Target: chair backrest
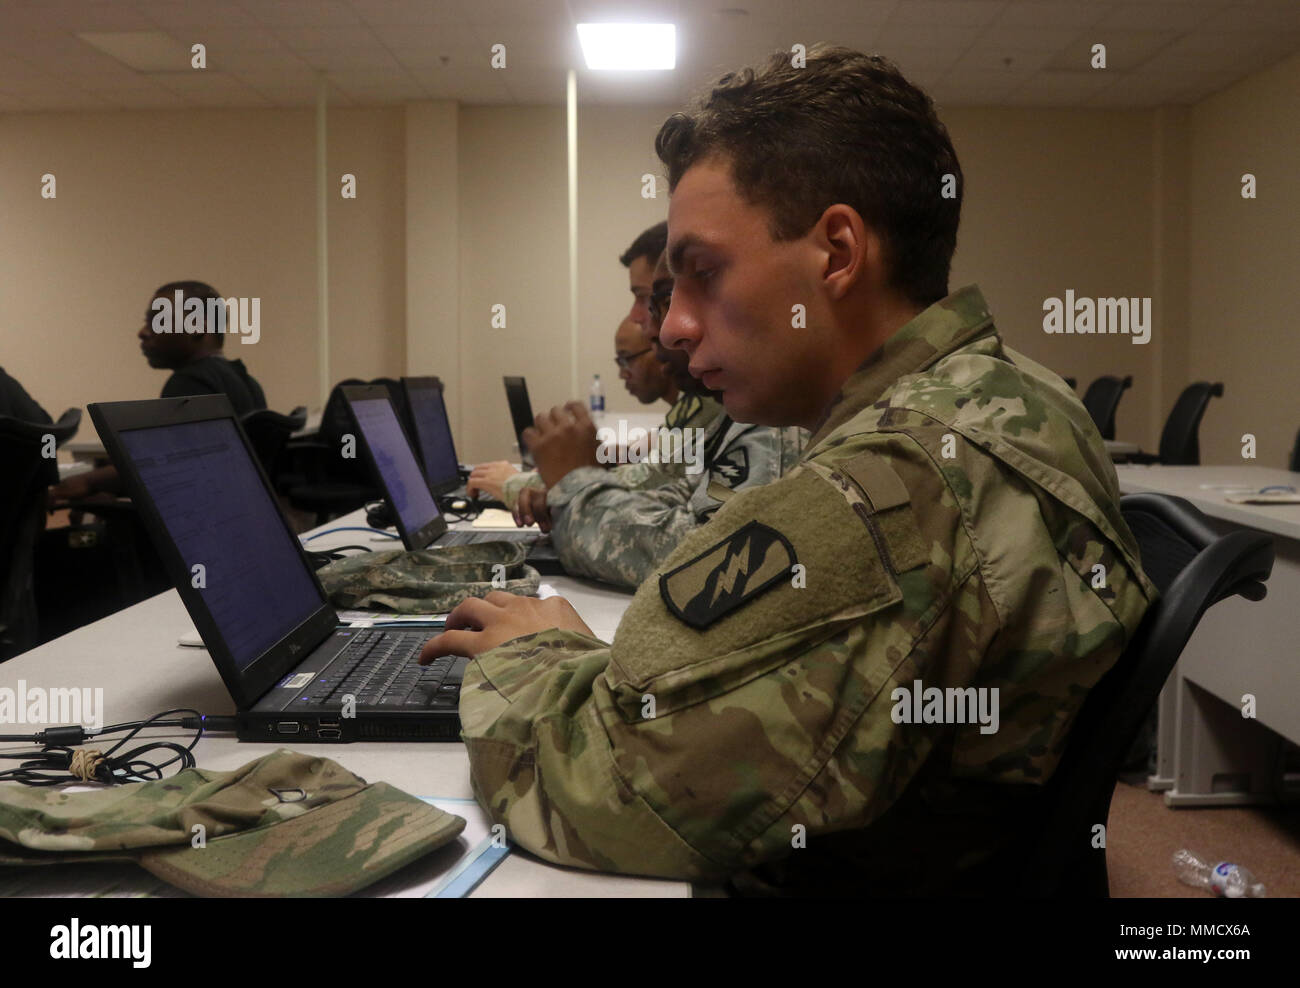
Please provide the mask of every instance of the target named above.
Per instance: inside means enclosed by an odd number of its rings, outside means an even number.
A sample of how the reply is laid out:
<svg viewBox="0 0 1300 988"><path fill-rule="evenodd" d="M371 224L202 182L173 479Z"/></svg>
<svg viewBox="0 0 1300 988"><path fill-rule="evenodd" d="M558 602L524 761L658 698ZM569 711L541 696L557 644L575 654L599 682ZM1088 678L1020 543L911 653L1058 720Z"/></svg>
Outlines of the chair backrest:
<svg viewBox="0 0 1300 988"><path fill-rule="evenodd" d="M322 413L317 439L328 447L330 451L323 462L328 480L361 483L368 483L368 474L361 456L346 460L339 455L342 448L342 437L352 430L351 419L342 390L346 386L366 384L362 379L349 378L338 382L332 389Z"/></svg>
<svg viewBox="0 0 1300 988"><path fill-rule="evenodd" d="M32 584L33 556L37 534L44 526L45 494L47 486L58 481L57 461L43 454L49 446L46 436L53 436L55 450L77 432L81 417L81 409L68 409L54 424L30 422L0 416L0 582L0 662L35 644L35 608Z"/></svg>
<svg viewBox="0 0 1300 988"><path fill-rule="evenodd" d="M1117 408L1124 391L1132 385L1132 376L1121 378L1105 375L1092 382L1082 400L1099 431L1103 439L1115 440L1115 416Z"/></svg>
<svg viewBox="0 0 1300 988"><path fill-rule="evenodd" d="M247 413L240 418L240 423L250 442L257 457L268 477L274 477L276 461L293 432L302 428L306 420L306 406L298 406L286 415L269 410L259 410Z"/></svg>
<svg viewBox="0 0 1300 988"><path fill-rule="evenodd" d="M1232 594L1260 601L1275 558L1272 538L1255 530L1240 530L1218 538L1198 509L1182 498L1159 494L1133 494L1121 498L1122 513L1140 546L1144 569L1162 595L1148 610L1138 630L1115 665L1090 692L1068 738L1066 750L1047 788L1045 817L1033 828L1034 840L1020 860L1019 894L1027 896L1088 895L1105 896L1108 891L1104 848L1093 847L1094 826L1106 823L1111 799L1122 763L1144 720L1206 609Z"/></svg>
<svg viewBox="0 0 1300 988"><path fill-rule="evenodd" d="M1202 381L1193 383L1183 390L1170 413L1162 432L1158 454L1162 465L1200 465L1198 436L1199 426L1211 397L1223 396L1224 388L1221 382L1212 383Z"/></svg>

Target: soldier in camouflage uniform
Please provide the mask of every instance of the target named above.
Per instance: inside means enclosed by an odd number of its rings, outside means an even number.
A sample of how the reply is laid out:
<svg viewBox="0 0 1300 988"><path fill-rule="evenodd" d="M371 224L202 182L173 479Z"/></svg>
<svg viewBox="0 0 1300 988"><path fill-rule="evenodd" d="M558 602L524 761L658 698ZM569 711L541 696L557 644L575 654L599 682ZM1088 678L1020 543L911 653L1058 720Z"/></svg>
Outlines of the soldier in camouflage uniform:
<svg viewBox="0 0 1300 988"><path fill-rule="evenodd" d="M1084 407L1057 376L1004 344L979 289L946 290L961 201L939 196L944 176L962 177L950 142L929 101L884 60L840 49L810 49L803 68L778 55L761 72L727 76L697 113L669 119L656 142L672 187L669 253L678 279L662 338L691 354L691 366L738 417L813 427L801 466L772 484L735 494L640 586L610 645L595 638L566 602L494 595L460 605L424 655L473 654L461 695L463 731L479 801L517 843L548 860L581 867L684 879L731 879L736 888L907 893L981 891L981 866L1007 850L1020 816L1053 773L1084 697L1122 653L1155 595L1118 507L1118 483L1100 437ZM992 731L951 704L930 718L928 692L997 703ZM793 303L806 305L806 327L790 328ZM774 167L751 144L786 158Z"/></svg>
<svg viewBox="0 0 1300 988"><path fill-rule="evenodd" d="M659 463L652 463L648 460L617 465L611 472L619 478L618 482L630 489L653 487L687 476L685 462L670 442L664 441L659 451ZM665 440L689 429L705 429L724 414L722 406L711 397L697 393L679 392L675 401L666 414L660 434ZM520 471L507 476L502 486L501 501L513 512L518 506L521 491L526 488L544 491L546 487L537 471Z"/></svg>
<svg viewBox="0 0 1300 988"><path fill-rule="evenodd" d="M662 221L641 232L619 257L619 263L627 269L629 290L633 296L633 302L625 318L625 323L632 323L645 334L649 317L649 307L655 264L664 252L667 236L667 223ZM526 488L545 488L536 471L521 472L504 460L476 464L468 481L467 491L473 497L479 490L503 502L509 510L515 511L520 491ZM670 389L656 394L636 395L644 403L649 404L663 397L672 405L665 426L684 427L686 419L703 411L697 403L681 403L677 392ZM697 421L690 424L703 427L707 421ZM630 380L627 389L634 391Z"/></svg>
<svg viewBox="0 0 1300 988"><path fill-rule="evenodd" d="M702 410L693 420L704 422L702 439L691 458L661 442L661 462L628 464L609 471L582 465L563 474L551 487L525 493L516 511L522 524L537 521L551 536L560 560L569 574L589 577L631 590L641 583L694 528L704 523L732 492L769 483L791 470L802 452L807 433L798 428L774 428L734 422L690 374L685 353L662 348L659 337L661 320L674 284L661 257L653 284L658 305L652 303L647 335L686 399L697 398ZM570 443L576 448L587 442L585 413L575 407ZM530 437L535 456L547 458L556 432ZM543 429L554 419L542 419Z"/></svg>

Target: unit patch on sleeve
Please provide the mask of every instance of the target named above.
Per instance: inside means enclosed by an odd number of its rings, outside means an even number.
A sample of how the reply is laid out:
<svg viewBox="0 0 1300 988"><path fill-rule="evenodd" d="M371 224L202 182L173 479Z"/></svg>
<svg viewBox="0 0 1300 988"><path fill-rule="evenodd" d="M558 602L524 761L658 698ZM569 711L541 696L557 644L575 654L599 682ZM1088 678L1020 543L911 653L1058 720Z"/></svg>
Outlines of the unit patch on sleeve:
<svg viewBox="0 0 1300 988"><path fill-rule="evenodd" d="M721 480L726 486L734 488L744 483L749 477L749 461L747 449L743 446L738 446L717 459L711 466L711 475Z"/></svg>
<svg viewBox="0 0 1300 988"><path fill-rule="evenodd" d="M660 593L668 609L683 622L695 628L705 628L732 611L751 601L783 579L789 579L791 568L797 561L792 545L780 532L758 521L752 521L695 558L660 576Z"/></svg>

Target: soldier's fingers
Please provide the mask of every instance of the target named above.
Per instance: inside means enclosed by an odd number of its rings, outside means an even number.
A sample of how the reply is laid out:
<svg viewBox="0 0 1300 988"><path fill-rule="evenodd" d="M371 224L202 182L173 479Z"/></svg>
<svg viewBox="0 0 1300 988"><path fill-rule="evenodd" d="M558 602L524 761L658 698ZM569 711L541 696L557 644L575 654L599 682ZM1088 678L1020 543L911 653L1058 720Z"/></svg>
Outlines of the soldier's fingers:
<svg viewBox="0 0 1300 988"><path fill-rule="evenodd" d="M520 434L525 446L532 447L541 434L540 429L533 427L528 427Z"/></svg>
<svg viewBox="0 0 1300 988"><path fill-rule="evenodd" d="M479 630L483 627L484 622L489 619L494 609L482 599L477 597L469 597L456 606L448 615L445 626L449 630L462 630L466 629Z"/></svg>
<svg viewBox="0 0 1300 988"><path fill-rule="evenodd" d="M581 402L575 401L571 401L565 404L566 411L571 415L574 421L580 424L590 420L588 410Z"/></svg>
<svg viewBox="0 0 1300 988"><path fill-rule="evenodd" d="M515 606L522 598L518 595L501 590L493 590L484 596L483 600L487 603L496 607Z"/></svg>
<svg viewBox="0 0 1300 988"><path fill-rule="evenodd" d="M418 661L419 665L425 665L438 658L454 655L474 656L481 650L479 643L482 639L482 632L465 630L449 630L431 639L423 647Z"/></svg>

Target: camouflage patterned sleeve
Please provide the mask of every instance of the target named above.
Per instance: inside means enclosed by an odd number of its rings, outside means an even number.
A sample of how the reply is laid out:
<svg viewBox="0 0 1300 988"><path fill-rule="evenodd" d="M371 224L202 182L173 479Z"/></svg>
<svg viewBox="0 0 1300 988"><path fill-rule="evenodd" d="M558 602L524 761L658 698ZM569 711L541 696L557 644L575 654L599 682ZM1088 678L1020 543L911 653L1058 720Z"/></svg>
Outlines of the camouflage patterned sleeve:
<svg viewBox="0 0 1300 988"><path fill-rule="evenodd" d="M544 484L536 471L523 471L513 474L504 481L502 502L506 505L508 510L514 511L517 504L520 492L524 487L543 488Z"/></svg>
<svg viewBox="0 0 1300 988"><path fill-rule="evenodd" d="M705 521L721 503L708 492L714 482L737 491L773 482L792 461L792 438L798 431L734 424L709 473L693 473L652 488L637 486L645 480L628 467L610 471L587 467L571 472L547 494L553 520L552 538L566 571L629 589L638 586L689 532Z"/></svg>
<svg viewBox="0 0 1300 988"><path fill-rule="evenodd" d="M678 879L714 879L799 853L844 830L859 833L898 801L933 752L963 752L957 773L984 782L1039 782L1051 774L1082 697L1117 657L1131 631L1115 614L1141 615L1141 589L1116 559L1106 595L1090 593L1081 575L1104 539L1081 518L1058 545L1045 528L1034 488L1002 474L990 500L981 502L993 461L976 447L961 445L955 462L940 468L935 449L906 436L876 434L846 439L775 483L731 497L707 525L693 531L637 592L610 646L570 633L547 631L483 654L467 669L460 709L476 793L485 808L521 846L554 863ZM915 716L918 685L960 698L972 715L964 722ZM977 693L992 697L992 721L976 720Z"/></svg>
<svg viewBox="0 0 1300 988"><path fill-rule="evenodd" d="M661 578L643 583L608 649L564 632L543 633L482 655L467 673L460 711L479 800L522 846L552 861L606 870L693 879L716 878L787 852L794 822L815 831L843 812L859 824L905 782L929 749L925 738L899 739L887 713L894 672L910 675L908 639L924 613L942 598L952 575L945 564L916 586L917 623L867 620L871 615L898 616L901 590L882 561L876 541L825 471L806 467L771 485L730 498L709 524L691 533L661 568ZM978 590L955 616L958 641L981 636ZM849 734L862 748L830 772L828 757Z"/></svg>

